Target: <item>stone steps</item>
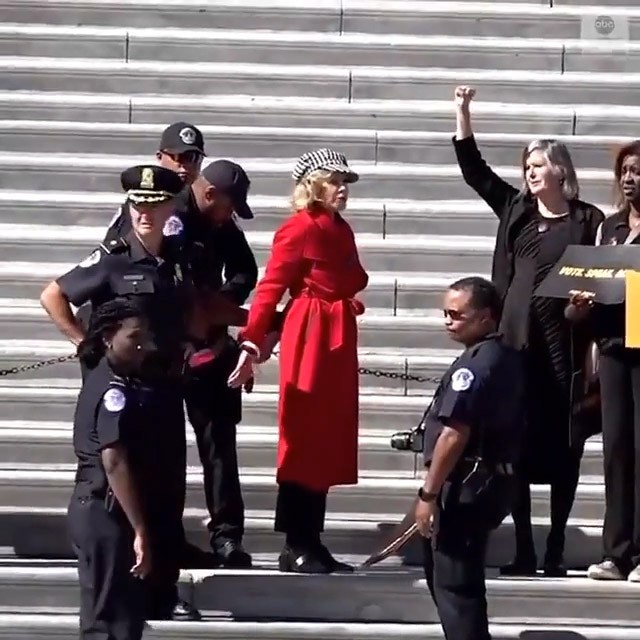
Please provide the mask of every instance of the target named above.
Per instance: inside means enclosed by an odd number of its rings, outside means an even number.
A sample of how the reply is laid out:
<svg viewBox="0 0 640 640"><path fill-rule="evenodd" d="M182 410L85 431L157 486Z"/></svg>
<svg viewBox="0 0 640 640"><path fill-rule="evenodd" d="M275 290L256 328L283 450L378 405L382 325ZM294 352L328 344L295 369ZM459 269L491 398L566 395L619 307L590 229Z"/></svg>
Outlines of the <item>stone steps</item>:
<svg viewBox="0 0 640 640"><path fill-rule="evenodd" d="M36 153L0 152L0 188L16 190L34 189L48 191L116 191L122 168L150 161L148 156L62 153L45 155ZM434 200L458 199L463 200L473 197L473 191L462 181L457 163L428 164L361 161L356 158L351 164L361 175L362 180L353 190L353 195L371 199L397 199L422 200L427 197ZM291 190L291 172L296 158L272 158L250 159L233 156L234 161L241 163L252 179L252 193L262 196L282 197ZM579 167L577 171L583 199L593 202L610 202L613 177L611 169L604 169ZM494 170L506 180L516 185L521 184L521 169L511 164L507 166L493 166Z"/></svg>
<svg viewBox="0 0 640 640"><path fill-rule="evenodd" d="M182 591L191 595L190 599L204 611L223 618L270 621L376 622L435 623L437 618L423 580L421 568L401 568L390 563L388 568L373 569L364 574L319 576L294 576L281 574L269 568L242 571L184 572ZM623 583L597 583L577 575L564 579L501 579L491 578L487 580L490 618L511 620L515 607L519 612L520 624L531 618L553 625L556 620L561 626L570 620L584 624L596 619L602 624L618 624L622 621L636 621L638 585ZM0 598L6 611L19 612L21 607L35 607L41 612L63 609L68 612L76 610L78 594L76 569L72 567L27 565L0 567ZM294 580L297 598L290 598Z"/></svg>
<svg viewBox="0 0 640 640"><path fill-rule="evenodd" d="M78 3L71 0L56 0L44 3L33 0L3 0L1 5L4 22L31 22L35 14L42 23L69 25L126 25L130 27L177 28L258 29L282 31L294 30L342 33L383 33L462 36L511 36L516 33L522 37L555 38L580 38L583 17L592 22L603 12L599 6L549 6L549 0L526 2L460 2L388 0L329 0L320 5L310 0L287 0L276 3L257 0L218 1L214 8L203 0L191 3L187 9L179 0L169 0L159 7L150 0L131 2L120 0L89 0ZM629 21L629 39L637 40L640 11L637 6L611 8L609 13Z"/></svg>
<svg viewBox="0 0 640 640"><path fill-rule="evenodd" d="M394 234L431 235L475 235L494 236L497 226L497 218L481 200L392 200L366 199L355 196L350 198L348 214L350 223L357 233L379 234L383 237ZM0 224L13 224L17 219L22 224L86 225L105 228L112 215L123 202L123 194L115 192L67 192L63 191L39 192L0 190ZM241 223L246 230L272 232L290 213L290 202L286 197L250 195L249 202L256 217L252 220ZM608 209L607 205L601 205L604 211Z"/></svg>
<svg viewBox="0 0 640 640"><path fill-rule="evenodd" d="M574 102L612 103L635 106L640 73L627 73L502 70L348 66L241 63L232 64L211 62L149 61L128 62L108 59L61 58L28 56L0 56L0 71L3 77L3 90L56 91L72 89L79 92L142 93L163 93L169 85L173 92L202 95L205 88L215 87L216 92L227 94L241 92L251 86L251 93L260 96L283 96L298 95L306 97L342 98L347 100L376 99L392 99L401 94L412 100L427 97L438 100L450 99L452 87L463 82L482 87L483 92L494 100L522 103L541 102L552 93L557 104L570 104Z"/></svg>
<svg viewBox="0 0 640 640"><path fill-rule="evenodd" d="M22 463L0 466L0 484L5 505L22 507L30 506L62 508L66 506L72 489L76 465L31 465ZM362 477L357 485L340 487L331 492L328 503L329 512L405 513L422 480L415 478L408 472L404 478L394 471L384 473L378 470L374 477ZM254 467L242 471L241 480L246 508L253 510L267 510L274 508L276 495L275 472L273 467L260 469ZM572 514L575 519L596 521L604 516L604 489L601 476L582 476ZM200 509L204 508L201 467L187 467L186 507ZM548 517L548 510L550 490L547 485L539 485L532 489L532 516L537 517Z"/></svg>
<svg viewBox="0 0 640 640"><path fill-rule="evenodd" d="M601 40L594 45L591 40L554 38L472 37L445 35L408 35L388 33L326 33L322 32L214 29L171 29L89 26L22 24L0 25L0 55L17 55L21 56L107 58L131 62L153 60L200 62L204 57L211 62L234 64L260 61L269 64L313 64L321 51L323 63L341 65L348 59L350 65L411 67L448 67L558 71L562 72L587 71L632 72L636 70L640 52L640 45L619 40ZM75 40L73 50L67 46L70 36Z"/></svg>
<svg viewBox="0 0 640 640"><path fill-rule="evenodd" d="M72 559L73 555L68 540L68 527L66 519L68 496L63 507L48 507L9 505L0 508L0 545L23 558L59 558ZM408 496L404 509L395 513L331 512L327 517L323 539L336 555L370 554L378 550L404 516L412 498ZM567 540L565 557L568 567L584 568L601 555L601 522L597 520L571 518L567 528ZM273 531L273 508L266 510L247 510L245 521L245 544L252 553L279 553L283 543L282 535ZM515 552L515 538L512 520L508 518L493 535L489 548L487 561L488 567L498 567L512 560ZM190 508L185 511L183 523L189 540L204 549L208 548L209 542L205 523L209 516L204 508ZM394 560L408 566L421 566L422 552L418 538L414 538L399 552L393 556ZM534 539L540 564L543 560L549 527L548 514L533 518Z"/></svg>
<svg viewBox="0 0 640 640"><path fill-rule="evenodd" d="M411 640L433 640L443 638L439 624L349 623L334 623L250 622L215 620L208 619L197 623L150 622L145 631L145 640L166 640L170 639L191 640L214 637L220 640L300 640L308 638L315 640L336 640L344 638L352 639L383 640L396 637ZM537 640L566 640L568 634L578 634L582 640L637 640L637 630L621 628L616 625L577 625L570 620L549 625L542 621L531 621L526 624L493 623L490 628L493 638L501 640L518 640L534 633ZM72 615L52 614L7 613L0 615L0 632L5 640L48 640L54 637L58 640L75 640L77 636L78 618Z"/></svg>
<svg viewBox="0 0 640 640"><path fill-rule="evenodd" d="M418 272L398 272L370 271L369 284L361 298L368 307L386 309L397 315L415 313L415 309L441 308L442 295L450 283L461 277L469 275L486 275L488 270L483 271L449 272L432 271ZM66 262L34 262L24 261L0 262L0 295L7 298L22 299L38 299L43 288L47 283L75 266L87 253L76 250L76 261L67 261L74 255L65 254Z"/></svg>
<svg viewBox="0 0 640 640"><path fill-rule="evenodd" d="M438 309L426 309L422 312L409 315L393 315L392 309L383 309L369 308L365 314L357 319L360 327L359 344L363 349L387 348L392 349L410 349L418 344L430 344L432 349L449 349L455 346L445 332L442 312ZM0 340L10 339L19 341L24 339L53 340L60 337L60 332L47 315L37 299L0 299Z"/></svg>
<svg viewBox="0 0 640 640"><path fill-rule="evenodd" d="M0 467L7 468L24 463L35 469L38 465L72 465L76 463L72 442L72 423L47 421L29 422L17 419L13 420L0 420ZM362 477L375 477L379 474L394 474L398 477L422 477L422 467L420 456L416 458L412 453L394 451L390 446L390 437L398 429L390 423L387 428L378 430L361 429L359 438L360 470ZM267 468L275 464L278 433L275 425L254 425L245 422L238 427L238 452L240 466L248 471L253 468ZM582 475L595 477L603 474L601 440L588 441L582 466ZM187 431L188 454L187 463L194 468L199 462L194 433L188 426Z"/></svg>
<svg viewBox="0 0 640 640"><path fill-rule="evenodd" d="M450 95L441 100L417 100L399 99L349 101L345 99L295 96L209 95L172 95L111 93L95 92L91 93L52 91L0 91L0 117L7 119L36 119L84 122L156 123L164 126L169 121L186 118L203 125L210 123L222 126L251 126L300 127L395 130L427 130L451 133L454 114ZM474 105L474 121L478 132L511 133L537 135L565 134L632 135L640 109L635 106L585 103L561 104L499 102L483 99Z"/></svg>
<svg viewBox="0 0 640 640"><path fill-rule="evenodd" d="M275 159L298 156L306 150L324 145L339 147L352 163L431 165L456 163L451 132L411 131L397 131L382 129L321 128L201 125L209 156ZM43 155L65 153L71 146L78 155L91 154L99 149L101 154L120 154L124 148L129 154L142 156L154 152L164 127L160 124L127 124L25 120L0 120L0 135L3 141L3 151ZM558 139L567 144L577 167L587 167L610 171L613 150L633 140L633 136L559 135ZM478 133L476 138L486 160L492 166L510 166L530 141L530 135L521 133ZM456 126L452 117L451 128Z"/></svg>
<svg viewBox="0 0 640 640"><path fill-rule="evenodd" d="M394 235L383 238L377 234L359 234L356 239L361 259L366 269L372 271L438 271L450 269L467 272L484 273L489 269L491 255L495 241L493 237L475 236L432 236ZM9 223L0 225L0 238L3 260L22 262L55 261L70 260L79 262L91 252L103 238L106 225L93 227L85 226L26 225ZM249 231L246 235L260 266L265 264L271 249L273 231L265 232Z"/></svg>

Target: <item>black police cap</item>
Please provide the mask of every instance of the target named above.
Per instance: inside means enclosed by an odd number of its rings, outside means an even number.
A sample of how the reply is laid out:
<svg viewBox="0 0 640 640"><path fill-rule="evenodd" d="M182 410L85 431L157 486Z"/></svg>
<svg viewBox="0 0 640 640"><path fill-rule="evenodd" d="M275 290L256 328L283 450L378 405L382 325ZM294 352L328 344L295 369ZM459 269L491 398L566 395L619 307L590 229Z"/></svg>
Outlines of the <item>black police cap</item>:
<svg viewBox="0 0 640 640"><path fill-rule="evenodd" d="M252 219L254 215L247 202L247 198L251 183L244 169L239 165L231 161L222 159L212 162L204 168L201 174L206 180L210 184L230 198L236 214L243 219Z"/></svg>
<svg viewBox="0 0 640 640"><path fill-rule="evenodd" d="M140 165L129 168L121 173L121 185L127 195L127 199L135 204L152 203L158 203L173 199L183 190L184 184L179 175L174 171L155 165Z"/></svg>
<svg viewBox="0 0 640 640"><path fill-rule="evenodd" d="M176 153L182 153L190 151L196 151L205 156L204 149L204 140L202 132L196 127L189 123L180 121L172 124L165 129L161 137L159 150Z"/></svg>

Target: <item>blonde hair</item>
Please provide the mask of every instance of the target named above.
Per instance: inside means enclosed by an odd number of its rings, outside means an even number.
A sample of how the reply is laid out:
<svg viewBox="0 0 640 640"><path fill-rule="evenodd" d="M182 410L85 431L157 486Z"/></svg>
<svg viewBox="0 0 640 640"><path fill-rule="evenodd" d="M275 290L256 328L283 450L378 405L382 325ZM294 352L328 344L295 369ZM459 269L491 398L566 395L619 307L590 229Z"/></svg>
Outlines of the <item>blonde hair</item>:
<svg viewBox="0 0 640 640"><path fill-rule="evenodd" d="M291 199L291 204L293 212L305 209L310 210L323 207L325 203L324 198L326 185L329 183L335 174L333 172L321 169L311 172L295 185Z"/></svg>
<svg viewBox="0 0 640 640"><path fill-rule="evenodd" d="M523 191L527 191L528 187L526 181L526 164L529 157L534 151L541 151L552 170L558 177L560 181L562 193L567 201L573 200L579 198L579 183L570 153L566 145L554 139L540 139L532 141L523 151L521 163L523 176Z"/></svg>

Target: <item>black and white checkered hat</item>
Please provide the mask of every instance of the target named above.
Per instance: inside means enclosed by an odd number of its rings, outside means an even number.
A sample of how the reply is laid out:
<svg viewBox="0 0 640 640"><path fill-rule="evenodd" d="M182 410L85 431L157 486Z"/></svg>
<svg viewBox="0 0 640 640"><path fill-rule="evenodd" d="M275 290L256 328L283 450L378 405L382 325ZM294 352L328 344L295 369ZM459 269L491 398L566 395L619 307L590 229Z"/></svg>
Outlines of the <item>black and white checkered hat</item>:
<svg viewBox="0 0 640 640"><path fill-rule="evenodd" d="M296 164L292 176L296 183L300 183L306 176L315 171L322 170L344 174L346 175L346 182L353 183L359 181L359 175L349 167L346 156L331 149L323 148L302 155Z"/></svg>

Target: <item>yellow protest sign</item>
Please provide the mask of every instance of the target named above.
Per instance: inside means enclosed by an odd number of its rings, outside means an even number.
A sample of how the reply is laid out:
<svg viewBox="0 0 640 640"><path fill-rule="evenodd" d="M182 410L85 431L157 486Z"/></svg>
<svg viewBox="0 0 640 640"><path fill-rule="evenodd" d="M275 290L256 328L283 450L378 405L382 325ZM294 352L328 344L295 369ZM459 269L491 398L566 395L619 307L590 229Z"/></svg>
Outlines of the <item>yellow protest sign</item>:
<svg viewBox="0 0 640 640"><path fill-rule="evenodd" d="M625 308L625 346L628 348L640 348L640 271L627 270L625 278L625 299L626 303Z"/></svg>

